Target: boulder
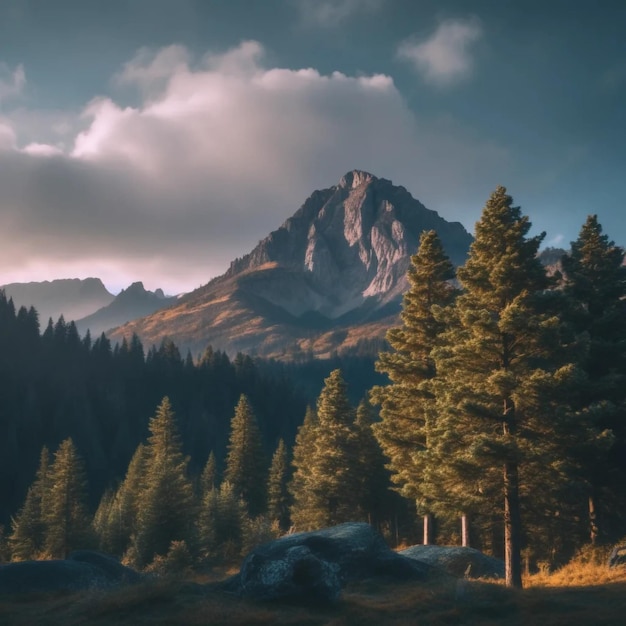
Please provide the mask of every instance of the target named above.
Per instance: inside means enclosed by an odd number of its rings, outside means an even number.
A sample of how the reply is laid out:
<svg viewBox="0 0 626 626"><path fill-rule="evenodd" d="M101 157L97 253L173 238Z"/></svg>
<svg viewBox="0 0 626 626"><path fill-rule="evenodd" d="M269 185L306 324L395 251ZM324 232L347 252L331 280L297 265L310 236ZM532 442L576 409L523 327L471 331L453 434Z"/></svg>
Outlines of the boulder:
<svg viewBox="0 0 626 626"><path fill-rule="evenodd" d="M138 573L122 565L112 557L100 553L85 550L72 553L66 560L26 561L0 565L0 594L32 593L64 591L75 591L96 588L108 588L126 583L136 582L141 578Z"/></svg>
<svg viewBox="0 0 626 626"><path fill-rule="evenodd" d="M399 554L419 562L435 566L456 577L481 578L503 578L505 574L505 566L502 560L486 555L475 549L467 547L427 545L415 545L399 552Z"/></svg>
<svg viewBox="0 0 626 626"><path fill-rule="evenodd" d="M386 544L381 535L366 523L346 523L341 525L310 532L292 534L256 547L244 560L239 575L228 582L227 588L244 596L262 600L276 600L280 599L297 601L334 602L339 598L341 588L348 582L382 577L403 580L423 580L434 571L429 565L395 554Z"/></svg>

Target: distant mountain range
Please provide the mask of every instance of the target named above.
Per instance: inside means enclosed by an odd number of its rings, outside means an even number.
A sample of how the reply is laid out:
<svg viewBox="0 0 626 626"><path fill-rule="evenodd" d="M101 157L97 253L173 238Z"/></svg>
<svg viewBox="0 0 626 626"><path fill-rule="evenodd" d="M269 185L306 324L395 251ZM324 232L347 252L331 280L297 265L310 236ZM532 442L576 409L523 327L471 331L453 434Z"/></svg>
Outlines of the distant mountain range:
<svg viewBox="0 0 626 626"><path fill-rule="evenodd" d="M190 349L194 355L204 350L208 344L231 353L242 351L263 356L292 357L304 354L323 356L384 336L388 327L396 322L402 296L407 287L406 272L412 255L417 249L420 234L425 230L435 229L454 264L464 263L472 237L459 222L450 223L412 197L406 189L361 170L348 172L334 187L314 192L284 224L261 241L249 254L233 261L227 272L167 307L121 326L110 333L111 340L117 341L136 332L146 346L157 344L165 337L172 339L181 349Z"/></svg>
<svg viewBox="0 0 626 626"><path fill-rule="evenodd" d="M153 292L146 290L141 282L136 282L115 296L108 291L100 279L95 278L85 279L62 279L50 281L8 284L0 287L5 291L6 296L12 298L16 308L33 306L39 313L40 324L43 329L50 318L55 322L62 315L67 322L74 320L80 333L85 334L87 330L94 336L137 318L147 315L176 301L176 297L166 297L160 288Z"/></svg>
<svg viewBox="0 0 626 626"><path fill-rule="evenodd" d="M78 331L83 335L89 328L91 335L95 336L134 319L145 316L176 302L177 297L166 297L161 289L152 292L145 289L142 282L135 282L126 289L121 291L109 304L93 313L76 321Z"/></svg>
<svg viewBox="0 0 626 626"><path fill-rule="evenodd" d="M110 304L115 298L114 294L109 293L99 278L88 278L86 279L61 279L50 281L22 283L13 283L1 286L7 296L13 299L16 308L34 306L38 312L41 326L45 328L49 317L56 321L62 314L67 321L80 319Z"/></svg>

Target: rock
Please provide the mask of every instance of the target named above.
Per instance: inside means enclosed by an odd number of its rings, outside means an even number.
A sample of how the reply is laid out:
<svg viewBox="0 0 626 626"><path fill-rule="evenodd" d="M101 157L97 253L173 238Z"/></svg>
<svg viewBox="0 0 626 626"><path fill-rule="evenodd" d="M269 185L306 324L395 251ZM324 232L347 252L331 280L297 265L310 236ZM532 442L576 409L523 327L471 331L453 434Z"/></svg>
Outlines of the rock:
<svg viewBox="0 0 626 626"><path fill-rule="evenodd" d="M138 573L122 565L111 557L97 552L87 551L77 551L65 560L27 561L0 565L0 594L33 593L65 591L75 591L96 588L109 588L120 584L137 582L142 578Z"/></svg>
<svg viewBox="0 0 626 626"><path fill-rule="evenodd" d="M616 545L613 549L609 557L608 564L609 568L612 568L626 565L626 545Z"/></svg>
<svg viewBox="0 0 626 626"><path fill-rule="evenodd" d="M437 567L454 576L473 578L503 578L505 573L504 561L486 555L475 549L467 547L427 545L415 545L398 553L419 562L428 564Z"/></svg>
<svg viewBox="0 0 626 626"><path fill-rule="evenodd" d="M141 574L130 568L123 565L114 557L100 552L89 550L80 550L72 552L69 556L69 560L90 564L96 567L103 572L109 583L134 583L139 582L142 578Z"/></svg>
<svg viewBox="0 0 626 626"><path fill-rule="evenodd" d="M386 544L381 536L370 525L363 523L348 523L316 531L289 535L257 547L245 558L238 577L228 581L228 590L256 599L267 600L283 599L292 601L335 602L339 597L341 589L347 582L383 577L404 580L423 580L433 571L431 567L396 554Z"/></svg>

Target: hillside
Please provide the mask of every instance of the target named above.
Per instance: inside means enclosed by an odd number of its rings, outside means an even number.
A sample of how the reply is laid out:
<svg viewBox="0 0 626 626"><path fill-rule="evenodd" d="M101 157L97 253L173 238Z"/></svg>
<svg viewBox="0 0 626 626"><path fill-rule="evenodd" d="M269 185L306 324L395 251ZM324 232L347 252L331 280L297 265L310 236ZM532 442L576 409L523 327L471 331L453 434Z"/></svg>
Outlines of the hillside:
<svg viewBox="0 0 626 626"><path fill-rule="evenodd" d="M89 329L92 336L97 336L103 332L137 318L150 314L175 302L176 297L166 297L160 289L154 292L146 290L141 282L132 283L127 289L121 291L114 300L90 315L76 321L79 332L83 334Z"/></svg>

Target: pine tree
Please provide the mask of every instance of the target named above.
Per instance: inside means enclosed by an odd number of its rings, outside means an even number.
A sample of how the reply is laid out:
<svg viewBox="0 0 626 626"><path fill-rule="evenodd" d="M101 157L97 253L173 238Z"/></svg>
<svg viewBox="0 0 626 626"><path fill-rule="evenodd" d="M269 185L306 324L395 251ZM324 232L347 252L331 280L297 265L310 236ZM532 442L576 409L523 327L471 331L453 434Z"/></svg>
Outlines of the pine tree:
<svg viewBox="0 0 626 626"><path fill-rule="evenodd" d="M542 475L544 483L549 483L557 471L565 448L578 433L572 426L571 413L564 403L563 385L572 383L577 369L565 361L559 317L546 313L550 282L537 256L537 250L543 235L527 238L530 223L503 188L498 187L485 206L467 262L457 273L464 292L456 299L453 314L436 318L448 322L448 328L442 335L443 347L436 347L433 352L437 374L432 386L436 397L436 418L428 432L429 462L425 485L438 487L431 497L433 504L460 514L474 507L485 512L503 495L501 514L504 522L506 585L520 587L522 534L521 497L533 489L527 481Z"/></svg>
<svg viewBox="0 0 626 626"><path fill-rule="evenodd" d="M187 476L188 459L182 454L182 448L175 422L175 417L169 398L164 397L149 425L150 434L146 452L144 490L139 500L137 516L137 532L135 546L140 565L145 565L150 562L154 555L166 555L172 541L185 541L188 546L193 545L196 510L192 485Z"/></svg>
<svg viewBox="0 0 626 626"><path fill-rule="evenodd" d="M355 417L354 410L348 400L346 385L339 370L334 370L324 382L324 387L317 401L317 413L318 425L312 445L312 453L305 466L297 467L297 474L294 478L294 505L292 509L292 520L299 530L312 529L365 518L359 506L361 481L359 474L359 437L354 421Z"/></svg>
<svg viewBox="0 0 626 626"><path fill-rule="evenodd" d="M312 406L307 406L303 422L298 429L292 455L292 464L293 472L288 487L292 501L290 517L296 528L301 529L307 526L306 512L310 507L310 491L308 490L309 464L315 450L314 444L318 428L318 422L316 413Z"/></svg>
<svg viewBox="0 0 626 626"><path fill-rule="evenodd" d="M596 215L588 216L576 241L572 242L571 253L561 259L565 277L564 292L570 300L570 321L588 344L588 349L580 365L587 375L586 384L578 387L577 408L584 413L605 436L606 450L600 455L594 442L590 441L578 451L583 473L588 480L589 532L592 543L607 538L607 524L612 517L616 528L620 528L619 514L626 515L626 499L619 497L626 477L626 345L626 271L623 248L616 246L603 232Z"/></svg>
<svg viewBox="0 0 626 626"><path fill-rule="evenodd" d="M289 470L288 453L283 439L281 438L272 459L268 480L268 519L277 521L279 527L282 531L286 531L289 527L290 522L289 511L291 503L291 497L288 489L289 475Z"/></svg>
<svg viewBox="0 0 626 626"><path fill-rule="evenodd" d="M16 517L12 519L12 531L8 538L8 542L12 560L17 561L33 559L38 557L43 551L45 536L45 522L42 508L42 504L50 486L50 455L48 448L44 446L41 452L39 465L34 482L29 488L23 505Z"/></svg>
<svg viewBox="0 0 626 626"><path fill-rule="evenodd" d="M402 325L387 332L387 339L393 351L380 353L376 369L390 376L390 384L373 388L371 395L373 402L381 406L381 421L373 425L374 432L389 463L393 481L402 495L417 502L419 510L427 514L431 512L426 496L427 490L423 488L428 464L428 411L434 401L432 390L425 387L424 383L433 378L436 372L432 351L438 344L439 337L447 325L434 317L434 308L450 306L458 292L450 282L455 276L454 269L435 231L422 232L417 253L412 256L408 274L409 289L403 297Z"/></svg>
<svg viewBox="0 0 626 626"><path fill-rule="evenodd" d="M217 471L216 458L214 452L211 451L208 458L202 473L200 483L200 491L203 497L217 486Z"/></svg>
<svg viewBox="0 0 626 626"><path fill-rule="evenodd" d="M213 488L206 494L203 500L198 521L198 529L199 551L204 559L225 559L230 560L240 554L243 537L243 527L248 518L245 502L238 495L230 482L224 480L219 489Z"/></svg>
<svg viewBox="0 0 626 626"><path fill-rule="evenodd" d="M235 413L231 421L231 428L224 480L230 483L235 493L246 502L250 516L256 516L264 510L266 505L266 464L260 434L255 416L247 397L242 394L235 409Z"/></svg>
<svg viewBox="0 0 626 626"><path fill-rule="evenodd" d="M43 517L45 521L45 551L53 558L66 558L72 550L91 546L92 540L91 524L87 506L87 481L83 462L79 455L70 437L62 442L54 456L54 461L50 470L50 484L48 493L43 499Z"/></svg>
<svg viewBox="0 0 626 626"><path fill-rule="evenodd" d="M137 534L138 526L137 522L140 502L146 481L147 448L143 444L139 444L130 462L124 479L116 491L108 496L106 491L94 519L94 526L99 539L101 549L112 554L123 555L130 545L132 537Z"/></svg>

